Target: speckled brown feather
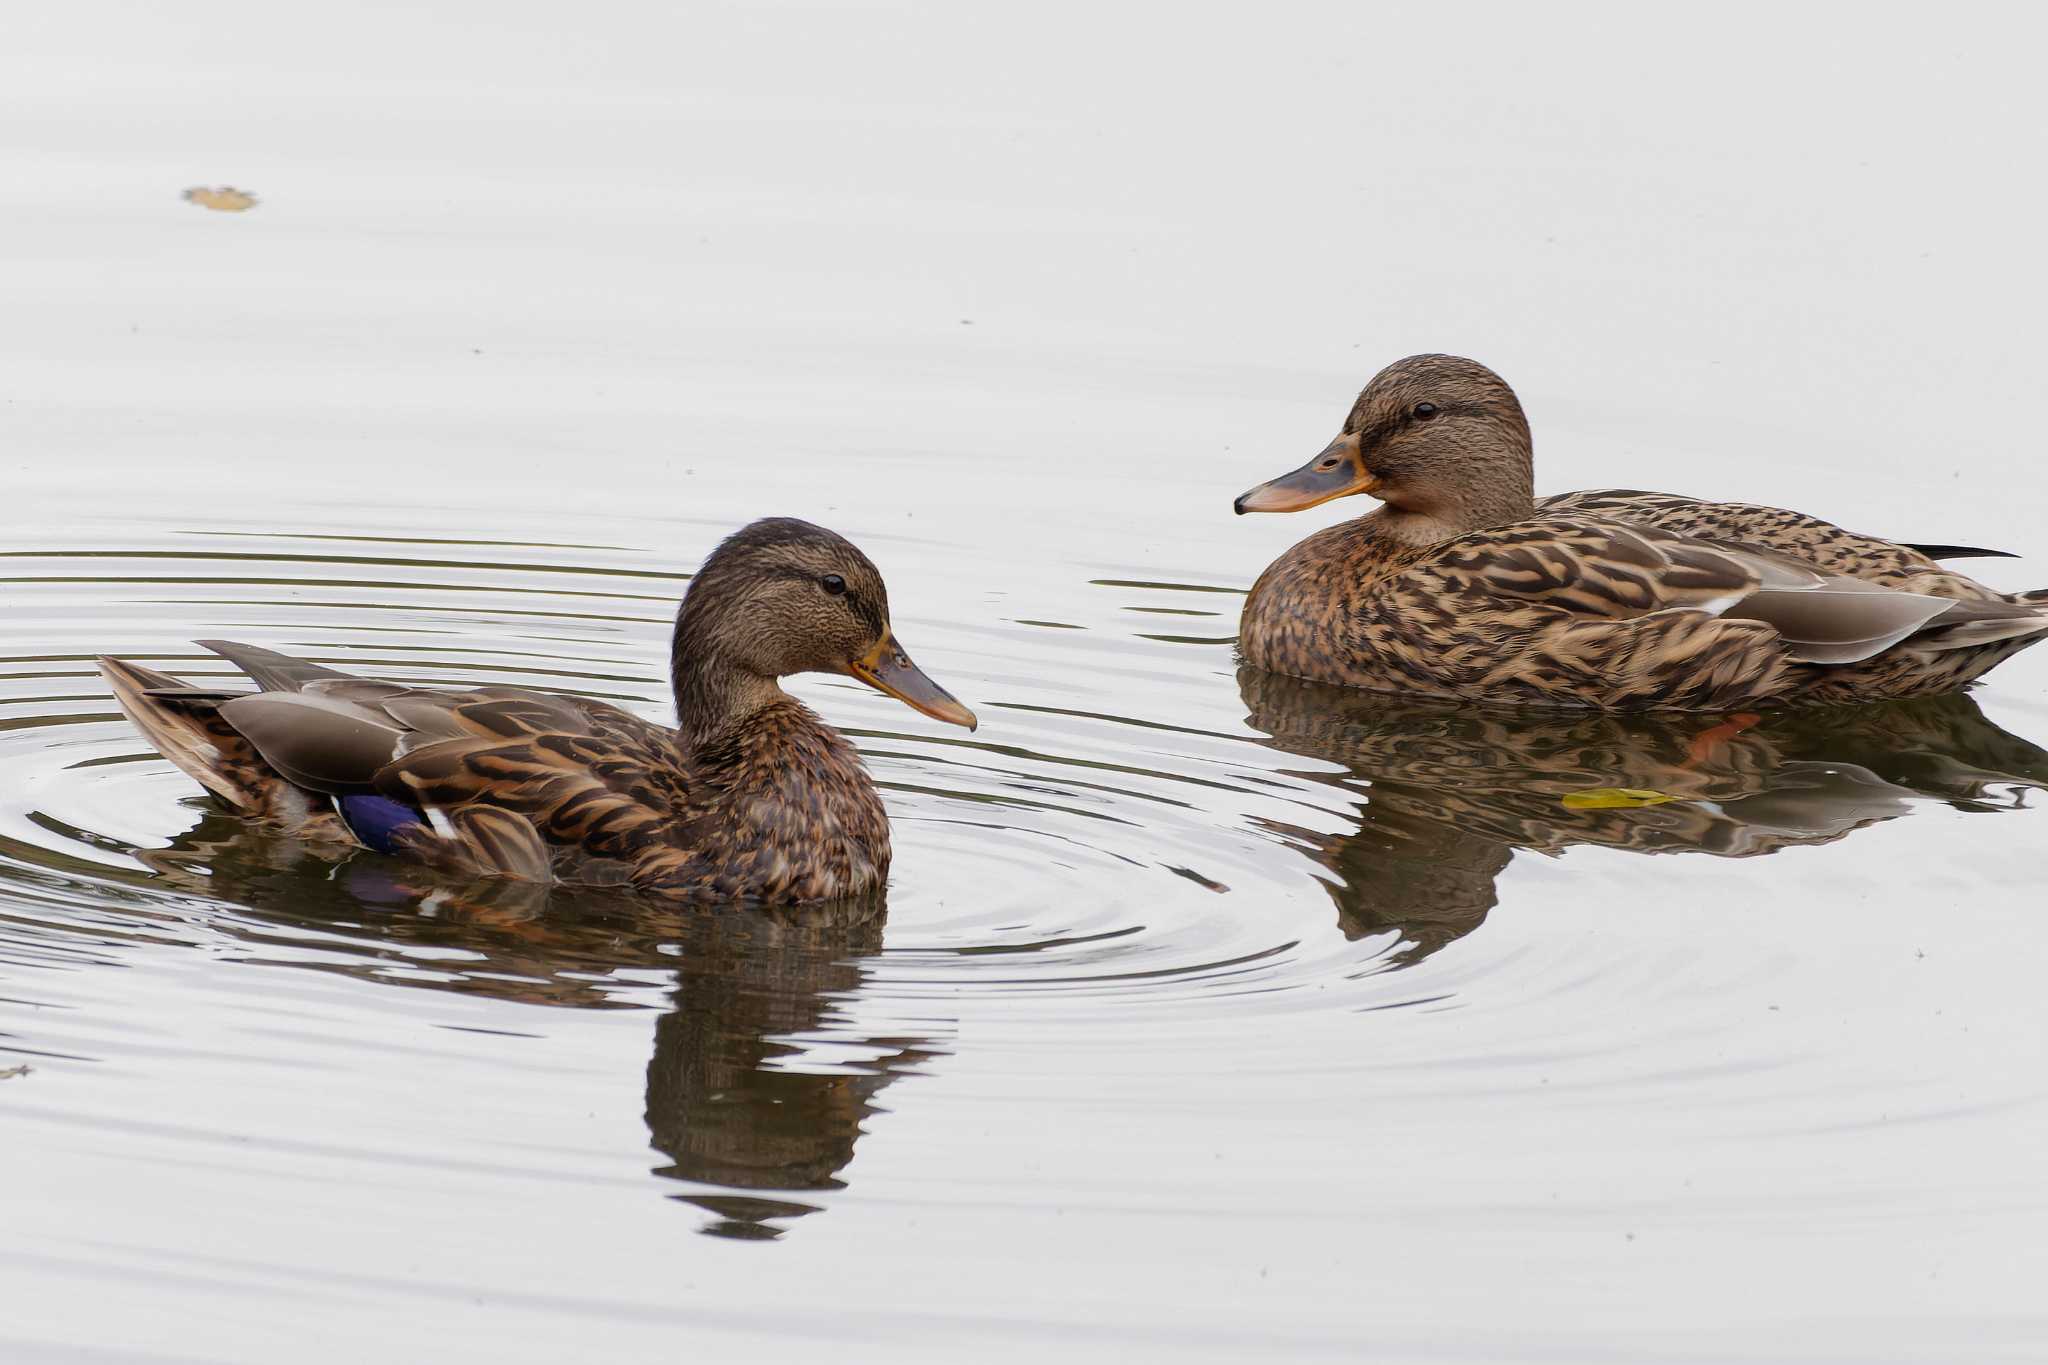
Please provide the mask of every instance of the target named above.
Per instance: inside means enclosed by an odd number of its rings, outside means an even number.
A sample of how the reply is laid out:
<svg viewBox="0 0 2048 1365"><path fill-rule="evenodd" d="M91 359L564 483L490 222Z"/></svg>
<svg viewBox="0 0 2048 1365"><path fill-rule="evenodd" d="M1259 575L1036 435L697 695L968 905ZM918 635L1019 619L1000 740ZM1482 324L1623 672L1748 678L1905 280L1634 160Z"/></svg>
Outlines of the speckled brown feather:
<svg viewBox="0 0 2048 1365"><path fill-rule="evenodd" d="M686 758L676 733L605 703L498 688L444 693L328 673L294 694L343 699L391 712L400 755L374 767L346 768L356 751L333 750L317 790L280 779L272 763L223 717L221 701L135 697L135 690L180 688L178 680L111 659L108 670L139 685L122 701L163 752L189 765L162 736L167 705L214 748L203 766L210 787L253 819L307 836L356 842L317 792L373 791L440 814L451 834L416 824L396 836L404 854L449 873L511 876L570 884L621 884L688 899L761 902L820 900L872 890L885 879L891 857L887 818L856 751L800 703L788 697ZM310 726L329 713L309 710L302 724ZM258 652L227 645L241 659Z"/></svg>
<svg viewBox="0 0 2048 1365"><path fill-rule="evenodd" d="M1952 572L1922 553L1882 538L1851 532L1819 518L1781 508L1749 504L1708 502L1682 495L1602 488L1554 495L1536 501L1537 513L1618 521L1709 541L1733 542L1793 556L1824 571L1859 578L1904 590L1961 600L2004 601L2009 599L1963 574Z"/></svg>
<svg viewBox="0 0 2048 1365"><path fill-rule="evenodd" d="M1248 662L1288 675L1369 688L1467 700L1597 706L1607 709L1719 709L1786 701L1797 689L1799 666L1787 662L1777 631L1761 622L1726 620L1689 608L1705 598L1738 592L1756 582L1735 561L1686 549L1668 577L1629 563L1604 566L1592 552L1619 542L1635 551L1649 542L1610 535L1598 524L1517 523L1431 547L1394 546L1376 540L1370 517L1333 527L1295 546L1261 576L1247 603L1240 646Z"/></svg>
<svg viewBox="0 0 2048 1365"><path fill-rule="evenodd" d="M892 651L896 677L949 719L973 719L894 647L879 573L845 540L810 524L775 518L736 532L707 560L679 614L674 654L680 731L657 725L604 702L504 687L440 690L361 678L245 644L201 642L241 666L264 690L244 694L184 687L177 679L112 659L101 662L122 706L161 751L252 820L321 838L358 842L334 808L355 796L385 796L422 817L397 821L388 836L395 852L448 872L572 884L621 885L688 900L765 903L830 900L876 892L885 884L892 854L886 813L854 747L775 683L788 672L846 671L850 662Z"/></svg>
<svg viewBox="0 0 2048 1365"><path fill-rule="evenodd" d="M1389 505L1303 540L1264 571L1247 600L1239 644L1247 662L1284 674L1353 686L1475 701L1699 710L1899 698L1954 691L2048 632L2041 596L2001 594L1911 549L1787 510L1624 490L1598 490L1532 499L1527 426L1510 389L1482 366L1454 357L1420 356L1392 364L1361 394L1339 441L1356 440L1358 476ZM1852 607L1886 617L1897 628L1836 636L1785 635L1789 612L1846 620ZM1864 583L1925 601L1886 595L1875 603ZM1435 406L1428 420L1412 417L1414 403ZM1862 654L1854 663L1812 662Z"/></svg>
<svg viewBox="0 0 2048 1365"><path fill-rule="evenodd" d="M548 728L533 729L495 698L466 717L485 733L414 748L373 775L376 790L429 808L468 813L484 808L518 817L548 851L552 881L621 884L690 899L781 902L823 899L867 891L885 879L891 852L886 816L855 750L793 698L750 717L749 724L684 757L676 733L601 703L579 703L580 722L571 729L558 714ZM474 870L465 863L482 852L476 839L436 840L416 832L411 852L435 862L438 848L454 843L453 870ZM482 870L517 871L488 858Z"/></svg>

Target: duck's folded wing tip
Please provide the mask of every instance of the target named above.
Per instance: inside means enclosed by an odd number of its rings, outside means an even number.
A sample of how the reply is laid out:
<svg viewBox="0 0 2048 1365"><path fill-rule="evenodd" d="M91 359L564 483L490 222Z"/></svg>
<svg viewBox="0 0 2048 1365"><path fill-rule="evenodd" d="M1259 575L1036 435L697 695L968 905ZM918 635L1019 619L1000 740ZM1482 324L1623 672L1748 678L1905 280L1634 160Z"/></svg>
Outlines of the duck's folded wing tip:
<svg viewBox="0 0 2048 1365"><path fill-rule="evenodd" d="M1829 581L1821 587L1788 589L1760 588L1726 611L1725 619L1757 619L1777 629L1794 661L1823 664L1846 664L1870 658L1914 635L1954 605L1949 599L1885 589L1855 581Z"/></svg>
<svg viewBox="0 0 2048 1365"><path fill-rule="evenodd" d="M264 691L238 697L219 706L221 717L254 747L263 760L294 785L331 794L367 790L375 773L393 759L406 732L395 722L379 723L365 708L334 705L324 699L283 691Z"/></svg>
<svg viewBox="0 0 2048 1365"><path fill-rule="evenodd" d="M266 648L223 639L204 639L193 642L226 659L241 669L265 691L295 692L313 680L346 678L351 675Z"/></svg>

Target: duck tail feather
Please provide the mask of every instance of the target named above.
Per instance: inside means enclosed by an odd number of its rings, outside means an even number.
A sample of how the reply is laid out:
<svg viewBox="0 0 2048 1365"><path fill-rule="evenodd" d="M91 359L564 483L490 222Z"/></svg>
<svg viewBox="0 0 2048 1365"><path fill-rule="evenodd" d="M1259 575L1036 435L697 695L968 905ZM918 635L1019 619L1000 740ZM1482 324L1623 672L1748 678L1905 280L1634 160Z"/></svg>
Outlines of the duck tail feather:
<svg viewBox="0 0 2048 1365"><path fill-rule="evenodd" d="M1927 632L1913 642L1916 647L1939 650L1974 647L2048 632L2048 601L2031 594L2024 594L2012 601L1958 602L1930 623Z"/></svg>
<svg viewBox="0 0 2048 1365"><path fill-rule="evenodd" d="M175 677L118 659L101 656L96 662L122 711L163 756L229 805L253 811L261 806L261 793L234 764L220 741L234 733L217 717L217 697L188 695L205 689L188 689Z"/></svg>
<svg viewBox="0 0 2048 1365"><path fill-rule="evenodd" d="M1967 558L2013 558L2022 557L2014 553L1988 548L1938 543L1921 543L1901 542L1902 547L1919 553L1933 560L1945 560Z"/></svg>

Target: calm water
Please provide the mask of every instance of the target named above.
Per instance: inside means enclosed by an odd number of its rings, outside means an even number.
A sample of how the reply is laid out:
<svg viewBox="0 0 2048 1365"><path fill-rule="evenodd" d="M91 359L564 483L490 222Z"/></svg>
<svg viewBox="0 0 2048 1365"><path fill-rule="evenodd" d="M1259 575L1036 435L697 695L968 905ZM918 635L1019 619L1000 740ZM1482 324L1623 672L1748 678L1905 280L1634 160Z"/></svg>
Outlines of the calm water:
<svg viewBox="0 0 2048 1365"><path fill-rule="evenodd" d="M0 1234L0 1354L11 1360L582 1359L737 1347L890 1359L1030 1356L1674 1361L2042 1359L2040 1236L2048 1227L2047 649L1965 698L1787 718L1654 721L1421 707L1239 671L1231 647L1243 590L1281 547L1359 506L1236 521L1230 497L1318 450L1378 363L1427 346L1469 351L1506 371L1532 409L1544 490L1621 483L1790 503L1875 531L2022 551L1982 572L2008 588L2048 583L2037 432L2039 196L2004 171L2039 162L2042 122L2020 42L1900 29L1645 30L1614 14L1375 14L1344 6L1157 31L1141 12L605 8L569 22L539 5L308 16L220 3L209 22L86 6L38 15L5 56L0 430L12 489L0 526L0 1156L14 1177ZM887 796L899 851L886 905L801 913L679 914L615 896L455 895L371 854L339 862L227 821L118 717L90 659L109 651L199 678L226 670L188 641L221 634L413 682L511 682L592 694L665 718L668 624L691 571L724 531L767 512L811 516L855 538L888 575L900 637L984 722L970 737L836 678L794 688L859 743ZM177 192L224 182L262 197L246 215L205 213Z"/></svg>

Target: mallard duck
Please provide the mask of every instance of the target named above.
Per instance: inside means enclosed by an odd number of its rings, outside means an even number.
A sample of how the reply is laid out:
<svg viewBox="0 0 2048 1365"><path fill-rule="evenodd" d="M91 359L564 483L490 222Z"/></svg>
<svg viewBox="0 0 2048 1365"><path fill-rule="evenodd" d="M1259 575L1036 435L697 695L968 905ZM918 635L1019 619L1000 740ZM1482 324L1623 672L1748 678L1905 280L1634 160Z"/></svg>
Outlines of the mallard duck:
<svg viewBox="0 0 2048 1365"><path fill-rule="evenodd" d="M1240 650L1257 667L1326 682L1476 701L1578 705L1609 709L1726 709L1897 698L1955 691L2048 632L2048 592L2007 596L1939 565L1926 551L1953 555L1992 552L1891 543L1788 510L1626 490L1594 490L1535 500L1530 429L1512 389L1488 368L1459 356L1419 355L1388 365L1361 392L1337 439L1300 469L1249 490L1235 501L1238 513L1298 511L1349 494L1371 493L1385 506L1304 539L1269 567L1254 586L1244 609Z"/></svg>
<svg viewBox="0 0 2048 1365"><path fill-rule="evenodd" d="M892 855L886 814L853 746L779 686L780 677L813 671L847 674L937 719L974 729L975 716L916 667L894 638L883 578L864 554L836 533L796 519L757 520L719 544L693 580L677 614L671 663L679 727L672 730L602 702L504 686L447 691L361 678L261 648L221 641L197 642L239 666L261 689L252 693L198 686L112 657L98 661L122 709L162 754L245 817L310 839L360 845L455 873L576 884L622 885L692 900L791 903L860 895L883 885Z"/></svg>

